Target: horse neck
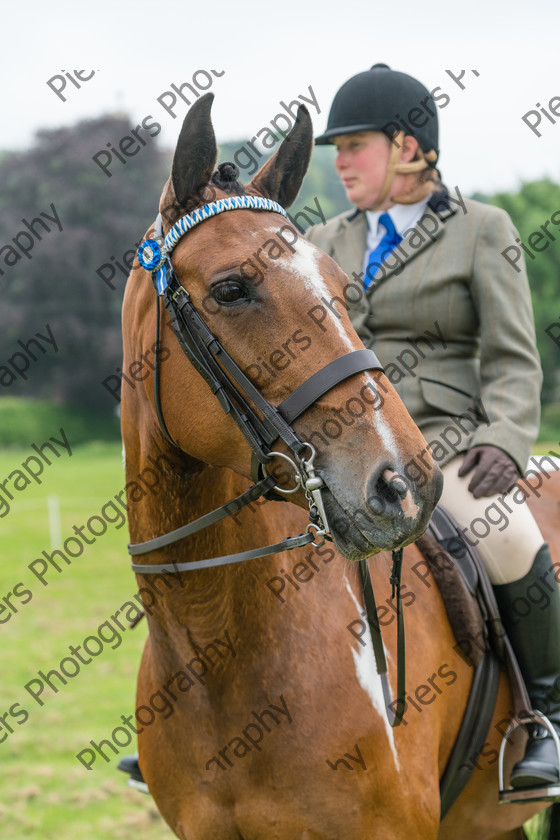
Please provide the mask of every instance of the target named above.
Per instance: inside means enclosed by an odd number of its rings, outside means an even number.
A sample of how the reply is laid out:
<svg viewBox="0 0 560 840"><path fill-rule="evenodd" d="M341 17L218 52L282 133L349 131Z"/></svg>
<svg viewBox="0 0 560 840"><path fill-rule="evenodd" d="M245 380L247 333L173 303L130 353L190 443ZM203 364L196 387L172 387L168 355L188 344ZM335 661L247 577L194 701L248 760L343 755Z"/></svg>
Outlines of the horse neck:
<svg viewBox="0 0 560 840"><path fill-rule="evenodd" d="M142 587L152 593L147 599L155 599L149 618L151 638L163 650L172 651L189 639L188 647L199 647L223 633L226 627L231 637L254 639L269 622L271 592L265 588L265 580L280 573L282 561L281 555L268 558L172 575L147 575L140 578ZM167 466L162 488L130 512L131 542L139 542L173 530L227 503L247 489L247 481L229 469L204 466L195 474L180 475L175 468ZM300 532L305 528L306 513L290 504L271 503L261 499L233 515L146 558L149 563L179 563L238 553L275 542L281 537ZM266 573L255 574L256 564L266 563ZM135 469L127 463L130 473Z"/></svg>

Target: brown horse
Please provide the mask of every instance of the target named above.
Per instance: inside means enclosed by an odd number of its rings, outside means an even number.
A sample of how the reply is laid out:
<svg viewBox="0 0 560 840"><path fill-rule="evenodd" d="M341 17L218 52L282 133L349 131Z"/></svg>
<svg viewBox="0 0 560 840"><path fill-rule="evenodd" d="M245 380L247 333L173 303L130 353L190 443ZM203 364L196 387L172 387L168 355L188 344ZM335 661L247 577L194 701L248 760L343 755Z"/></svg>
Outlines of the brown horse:
<svg viewBox="0 0 560 840"><path fill-rule="evenodd" d="M391 672L395 666L394 619L389 582L390 555L380 550L409 544L423 532L440 493L441 476L434 463L424 487L394 477L426 444L384 374L362 371L335 385L294 421L294 429L304 442L321 432L325 443L317 453L316 468L325 485L323 498L335 548L326 543L247 562L168 575L137 575L148 616L149 632L139 673L136 715L141 769L159 809L175 834L184 840L335 840L524 837L511 831L543 806L497 806L497 723L507 717L511 701L504 677L488 742L469 784L440 827L439 781L461 721L473 671L457 653L440 595L431 581L414 573L421 556L412 544L405 552L405 614L407 622L407 709L403 726L391 730L371 650L349 630L363 612L356 560L375 555L370 564ZM302 239L284 217L273 213L238 210L204 221L179 242L172 258L175 272L217 339L273 406L329 362L363 347L340 304L346 277L329 257ZM251 476L251 451L241 431L196 370L185 359L165 312L161 320L159 390L167 440L158 416L149 357L157 341L154 292L149 273L135 265L127 285L123 313L125 383L122 396L122 427L128 483L149 469L164 476L165 494L129 494L129 519L132 544L155 538L200 517L244 492ZM212 177L216 156L209 95L198 100L186 117L160 204L165 234L181 216L210 201L243 191L225 167ZM304 492L297 491L292 504L261 500L185 540L147 554L140 563L177 563L244 551L305 530L309 514ZM312 140L310 119L304 109L279 150L245 189L246 194L271 198L288 207L295 198L308 163ZM294 481L292 471L275 455L268 468L283 487ZM308 312L321 305L327 314L320 330ZM287 454L286 444L276 443L275 450Z"/></svg>

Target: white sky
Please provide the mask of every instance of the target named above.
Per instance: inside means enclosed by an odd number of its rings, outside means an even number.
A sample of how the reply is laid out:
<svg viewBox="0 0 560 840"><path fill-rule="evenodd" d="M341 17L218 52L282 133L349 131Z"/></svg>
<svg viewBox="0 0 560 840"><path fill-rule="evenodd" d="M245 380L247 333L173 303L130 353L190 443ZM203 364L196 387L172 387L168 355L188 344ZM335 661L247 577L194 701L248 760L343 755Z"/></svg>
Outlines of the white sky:
<svg viewBox="0 0 560 840"><path fill-rule="evenodd" d="M98 0L94 3L29 0L11 7L16 20L4 28L1 59L3 86L0 149L29 146L36 128L57 126L120 109L130 113L133 126L149 114L163 127L158 139L173 148L187 105L172 119L155 100L172 85L190 81L197 69L225 71L214 83L213 117L218 141L251 137L277 114L279 100L289 101L312 87L322 112L311 108L316 134L324 131L330 104L337 89L351 76L380 61L417 77L431 90L438 85L452 98L449 105L440 111L440 169L449 187L459 184L464 193L516 188L521 181L547 176L560 181L560 116L552 123L542 116L540 139L520 119L539 102L547 109L550 99L560 95L560 4L555 0L467 0L463 2L403 0L392 2L373 0L253 2L214 0L165 3ZM95 75L78 90L68 82L63 103L45 83L56 74L75 68L95 69ZM463 92L444 71L459 72L466 69ZM331 159L327 151L318 148L315 154Z"/></svg>

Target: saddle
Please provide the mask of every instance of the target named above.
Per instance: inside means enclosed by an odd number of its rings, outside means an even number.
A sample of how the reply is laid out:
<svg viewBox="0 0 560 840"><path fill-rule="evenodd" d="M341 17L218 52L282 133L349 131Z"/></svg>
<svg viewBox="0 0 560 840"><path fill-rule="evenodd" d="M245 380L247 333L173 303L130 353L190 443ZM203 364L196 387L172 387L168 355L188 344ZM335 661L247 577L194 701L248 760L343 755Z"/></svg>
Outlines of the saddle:
<svg viewBox="0 0 560 840"><path fill-rule="evenodd" d="M512 693L515 716L520 717L532 708L516 659L503 627L493 590L484 566L475 548L466 542L458 524L446 510L438 504L426 533L415 542L424 557L442 596L450 624L462 656L474 669L472 684L460 729L446 767L440 781L441 805L441 819L447 813L469 780L482 749L490 726L496 702L500 670L507 669Z"/></svg>

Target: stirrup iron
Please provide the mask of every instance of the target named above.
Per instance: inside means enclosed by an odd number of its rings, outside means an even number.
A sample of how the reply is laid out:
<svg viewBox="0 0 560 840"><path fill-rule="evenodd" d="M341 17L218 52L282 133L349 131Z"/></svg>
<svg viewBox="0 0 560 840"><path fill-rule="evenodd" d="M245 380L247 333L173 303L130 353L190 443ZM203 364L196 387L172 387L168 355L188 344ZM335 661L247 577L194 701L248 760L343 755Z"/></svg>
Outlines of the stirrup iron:
<svg viewBox="0 0 560 840"><path fill-rule="evenodd" d="M512 719L504 735L500 746L498 771L499 771L499 804L514 803L526 803L536 801L555 801L560 800L560 770L558 782L526 788L505 788L504 781L504 762L506 745L514 731L523 726L537 724L546 728L551 735L555 745L560 769L560 740L552 724L544 714L538 711L523 712Z"/></svg>

